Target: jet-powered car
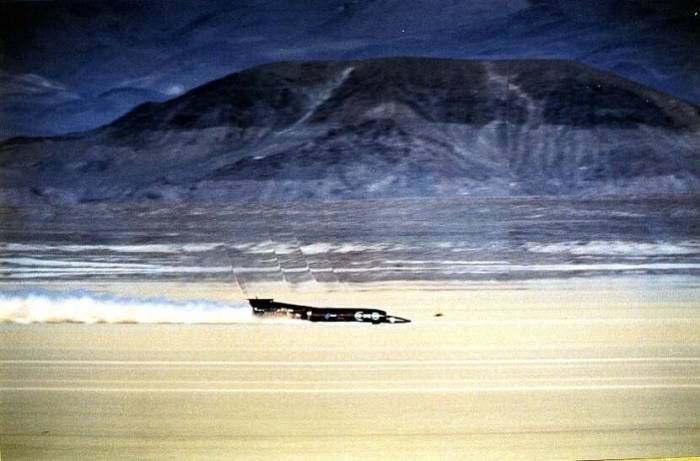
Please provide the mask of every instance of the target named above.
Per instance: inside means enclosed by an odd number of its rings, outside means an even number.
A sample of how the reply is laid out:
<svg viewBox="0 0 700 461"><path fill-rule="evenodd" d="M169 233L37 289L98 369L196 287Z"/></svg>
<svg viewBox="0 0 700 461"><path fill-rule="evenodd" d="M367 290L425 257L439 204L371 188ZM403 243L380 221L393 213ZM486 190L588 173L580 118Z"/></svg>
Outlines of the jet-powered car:
<svg viewBox="0 0 700 461"><path fill-rule="evenodd" d="M314 322L365 322L374 324L387 323L409 323L411 320L391 315L388 315L385 311L372 308L349 308L327 307L315 307L277 302L272 299L249 299L254 315L263 316L267 314L278 315L307 320Z"/></svg>

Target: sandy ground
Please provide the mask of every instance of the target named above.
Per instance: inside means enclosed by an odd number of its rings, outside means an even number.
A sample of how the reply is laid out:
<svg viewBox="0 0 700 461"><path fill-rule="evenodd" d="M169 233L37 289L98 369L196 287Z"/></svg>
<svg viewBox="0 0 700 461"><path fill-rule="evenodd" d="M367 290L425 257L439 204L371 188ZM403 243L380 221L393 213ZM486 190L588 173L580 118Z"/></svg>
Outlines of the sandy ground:
<svg viewBox="0 0 700 461"><path fill-rule="evenodd" d="M259 289L283 300L314 304L377 305L415 321L406 325L344 325L268 322L231 325L0 325L0 446L2 459L582 459L700 455L700 317L697 288L654 284L632 287L619 282L593 286L571 281L527 286L422 287L367 287L363 289L285 291L283 287ZM94 284L87 289L130 295L237 300L225 284L150 284Z"/></svg>

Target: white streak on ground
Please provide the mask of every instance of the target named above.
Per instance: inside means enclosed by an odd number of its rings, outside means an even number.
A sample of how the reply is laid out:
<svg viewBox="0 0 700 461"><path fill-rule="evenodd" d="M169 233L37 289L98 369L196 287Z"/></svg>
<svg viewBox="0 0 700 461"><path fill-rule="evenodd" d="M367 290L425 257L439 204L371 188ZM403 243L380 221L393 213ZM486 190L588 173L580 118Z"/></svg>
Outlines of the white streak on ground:
<svg viewBox="0 0 700 461"><path fill-rule="evenodd" d="M300 389L266 388L253 389L243 388L113 388L87 387L0 387L0 391L5 392L74 392L129 393L199 393L222 394L393 394L448 393L496 393L519 392L555 392L578 391L621 390L695 389L700 389L700 384L615 384L611 385L564 385L542 386L481 386L442 388L438 387L414 388L346 388L324 389Z"/></svg>
<svg viewBox="0 0 700 461"><path fill-rule="evenodd" d="M369 366L382 365L405 366L438 365L444 366L457 365L465 366L514 365L543 365L592 364L647 363L700 362L700 357L607 357L603 358L543 358L521 359L481 359L459 360L395 360L389 361L375 360L353 361L194 361L181 361L151 360L147 361L97 360L0 360L0 365L8 364L15 365L22 364L33 365L37 364L48 365L104 365L149 366L156 365L219 366L282 366L289 367L322 366L342 367L351 366Z"/></svg>

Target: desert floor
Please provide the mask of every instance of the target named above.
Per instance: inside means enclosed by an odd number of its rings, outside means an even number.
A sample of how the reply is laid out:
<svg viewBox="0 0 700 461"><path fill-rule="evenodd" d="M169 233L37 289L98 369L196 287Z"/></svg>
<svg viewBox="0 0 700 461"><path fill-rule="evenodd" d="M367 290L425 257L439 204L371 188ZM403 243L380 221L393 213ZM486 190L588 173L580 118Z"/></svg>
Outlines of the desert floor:
<svg viewBox="0 0 700 461"><path fill-rule="evenodd" d="M372 305L414 321L407 325L313 324L300 321L269 321L222 325L82 324L0 325L0 446L2 459L508 459L584 459L700 455L700 315L698 290L692 286L621 282L582 281L472 286L395 285L296 290L280 287L258 287L255 291L287 301L321 305ZM81 288L127 296L165 296L174 299L205 298L239 303L243 297L224 283L97 283ZM48 289L71 289L66 283Z"/></svg>

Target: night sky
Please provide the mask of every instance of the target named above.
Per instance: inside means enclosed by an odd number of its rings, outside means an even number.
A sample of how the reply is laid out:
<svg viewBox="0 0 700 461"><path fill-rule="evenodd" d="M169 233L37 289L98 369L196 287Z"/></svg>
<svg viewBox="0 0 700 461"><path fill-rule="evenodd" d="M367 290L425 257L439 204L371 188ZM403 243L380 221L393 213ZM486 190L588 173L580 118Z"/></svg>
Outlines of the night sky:
<svg viewBox="0 0 700 461"><path fill-rule="evenodd" d="M405 55L462 58L560 58L571 59L605 69L700 105L700 1L485 0L471 1L402 0L354 1L343 0L183 1L136 2L2 2L0 6L0 137L59 133L88 129L106 123L143 101L167 99L213 79L256 64L284 60L343 59Z"/></svg>

